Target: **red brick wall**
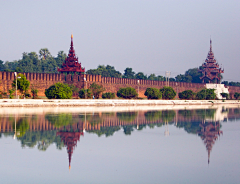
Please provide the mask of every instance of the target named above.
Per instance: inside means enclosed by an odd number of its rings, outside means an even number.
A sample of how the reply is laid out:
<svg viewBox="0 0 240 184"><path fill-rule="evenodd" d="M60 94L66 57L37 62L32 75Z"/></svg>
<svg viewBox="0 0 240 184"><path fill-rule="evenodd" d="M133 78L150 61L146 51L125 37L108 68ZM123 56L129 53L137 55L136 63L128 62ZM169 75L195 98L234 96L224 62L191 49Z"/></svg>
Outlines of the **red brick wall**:
<svg viewBox="0 0 240 184"><path fill-rule="evenodd" d="M72 75L70 74L66 75L62 74L28 73L23 73L30 82L30 90L32 85L33 87L39 90L39 96L44 96L45 89L49 88L49 87L57 82L61 82L76 85L79 89L88 87L94 82L98 84L102 84L105 88L107 92L112 92L116 93L119 89L119 88L126 87L130 86L135 88L137 92L139 87L139 97L145 97L144 94L146 88L150 87L161 88L167 85L165 81L139 80L139 85L136 79L115 78L111 77L101 77L101 75L90 75L86 74L78 75ZM178 93L189 89L196 92L204 88L204 84L196 83L173 82L169 82L169 86L172 87ZM0 72L0 90L4 92L8 92L8 90L12 88L12 83L15 77L13 72ZM240 87L235 87L229 86L229 91L231 96L233 96L235 92L240 92ZM86 81L83 81L85 77Z"/></svg>

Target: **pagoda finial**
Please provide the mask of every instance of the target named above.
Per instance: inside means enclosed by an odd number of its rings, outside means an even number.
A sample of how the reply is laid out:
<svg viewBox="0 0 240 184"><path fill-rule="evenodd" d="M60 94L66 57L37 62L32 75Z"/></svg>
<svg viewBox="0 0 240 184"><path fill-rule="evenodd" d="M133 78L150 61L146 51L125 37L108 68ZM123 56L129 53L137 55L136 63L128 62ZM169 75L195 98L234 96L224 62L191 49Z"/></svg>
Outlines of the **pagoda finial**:
<svg viewBox="0 0 240 184"><path fill-rule="evenodd" d="M71 39L73 39L73 34L71 34Z"/></svg>
<svg viewBox="0 0 240 184"><path fill-rule="evenodd" d="M210 162L210 150L208 150L208 165Z"/></svg>
<svg viewBox="0 0 240 184"><path fill-rule="evenodd" d="M212 50L212 41L210 37L210 53Z"/></svg>

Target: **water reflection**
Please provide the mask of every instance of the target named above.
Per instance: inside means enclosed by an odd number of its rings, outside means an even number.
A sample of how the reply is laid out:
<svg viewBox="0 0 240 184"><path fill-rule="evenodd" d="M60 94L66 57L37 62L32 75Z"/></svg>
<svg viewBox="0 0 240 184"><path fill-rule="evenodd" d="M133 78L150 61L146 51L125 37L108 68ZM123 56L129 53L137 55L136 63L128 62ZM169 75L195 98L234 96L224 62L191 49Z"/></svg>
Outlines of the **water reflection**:
<svg viewBox="0 0 240 184"><path fill-rule="evenodd" d="M182 110L142 111L114 112L76 113L65 113L55 114L51 113L43 114L34 114L2 116L0 118L0 126L1 136L12 136L21 142L21 146L30 148L37 147L38 150L42 151L46 151L51 144L55 144L57 149L67 148L67 152L69 161L69 168L71 168L71 162L74 149L79 141L81 136L83 136L85 131L88 133L95 134L100 137L104 135L105 137L113 136L115 132L119 131L122 129L125 135L129 136L134 131L141 131L148 127L151 129L163 126L165 127L164 135L169 136L170 134L168 126L174 126L177 128L184 129L187 133L198 135L202 140L206 148L208 155L208 163L210 163L210 154L216 141L223 133L221 130L221 121L232 121L240 118L240 108L225 108L219 107L212 109Z"/></svg>

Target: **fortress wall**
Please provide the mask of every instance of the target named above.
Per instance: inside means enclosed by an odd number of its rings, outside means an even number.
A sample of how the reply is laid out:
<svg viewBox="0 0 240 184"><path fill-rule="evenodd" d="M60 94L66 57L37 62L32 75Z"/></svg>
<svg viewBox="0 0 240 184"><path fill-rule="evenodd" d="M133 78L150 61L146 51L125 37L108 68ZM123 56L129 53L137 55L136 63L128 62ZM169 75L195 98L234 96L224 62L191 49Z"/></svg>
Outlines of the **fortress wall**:
<svg viewBox="0 0 240 184"><path fill-rule="evenodd" d="M86 78L86 82L84 82L85 89L87 85L88 89L90 85L95 82L95 83L103 85L103 87L107 90L104 92L112 92L117 93L117 92L120 88L127 87L132 87L136 89L137 92L139 88L139 97L145 97L144 94L146 89L150 87L158 88L159 89L167 85L167 81L161 81L143 80L139 80L139 84L137 79L115 78L109 77L101 77L99 74L98 77L97 77L94 75L89 75L87 74L83 76ZM197 92L203 88L204 88L204 84L194 83L174 82L169 82L169 86L171 87L178 93L189 89L195 92ZM97 80L97 78L99 77L101 79Z"/></svg>
<svg viewBox="0 0 240 184"><path fill-rule="evenodd" d="M236 86L228 86L229 94L232 99L234 98L234 93L236 92L240 93L240 87Z"/></svg>
<svg viewBox="0 0 240 184"><path fill-rule="evenodd" d="M139 88L139 97L145 97L144 94L145 90L149 87L153 87L159 89L167 85L167 81L159 81L143 80L133 79L119 78L107 77L103 77L100 75L91 75L87 74L75 75L67 74L69 75L61 74L57 74L35 73L23 73L30 82L30 90L32 87L39 90L38 95L41 96L45 96L44 91L48 88L55 83L60 82L75 85L78 89L85 88L89 88L92 83L96 83L103 86L106 90L105 92L112 92L116 93L120 88L127 87L132 87L136 89L137 92ZM197 83L173 82L169 82L169 86L173 88L177 93L181 92L185 90L191 90L197 92L204 88L205 88L205 84ZM0 91L8 93L8 90L12 88L12 83L15 78L14 72L0 72ZM229 86L230 97L233 97L235 92L240 92L240 87Z"/></svg>

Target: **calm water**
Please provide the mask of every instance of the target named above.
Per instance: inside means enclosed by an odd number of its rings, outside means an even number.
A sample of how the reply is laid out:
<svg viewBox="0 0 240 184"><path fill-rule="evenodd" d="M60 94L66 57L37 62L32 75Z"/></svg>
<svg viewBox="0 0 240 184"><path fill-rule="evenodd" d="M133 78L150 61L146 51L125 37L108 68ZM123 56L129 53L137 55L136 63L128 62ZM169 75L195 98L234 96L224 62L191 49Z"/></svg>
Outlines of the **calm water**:
<svg viewBox="0 0 240 184"><path fill-rule="evenodd" d="M103 110L99 109L92 111L72 110L60 111L54 109L48 111L28 109L5 109L0 111L0 119L1 135L0 139L1 177L1 183L132 183L240 183L240 108L228 107L214 107L203 109L187 110L183 109L173 110L143 109L134 111L121 107L121 109Z"/></svg>

